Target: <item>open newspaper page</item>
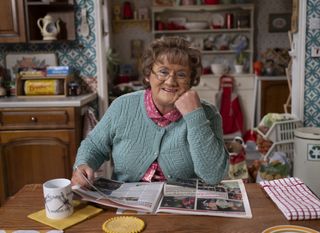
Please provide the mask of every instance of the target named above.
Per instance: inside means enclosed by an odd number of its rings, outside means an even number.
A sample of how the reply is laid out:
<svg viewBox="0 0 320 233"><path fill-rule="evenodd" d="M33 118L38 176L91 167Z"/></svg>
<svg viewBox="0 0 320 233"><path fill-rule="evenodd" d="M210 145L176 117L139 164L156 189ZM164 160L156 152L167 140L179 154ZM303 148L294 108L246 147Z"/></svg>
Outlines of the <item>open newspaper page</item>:
<svg viewBox="0 0 320 233"><path fill-rule="evenodd" d="M163 212L180 214L199 215L223 216L227 217L252 218L252 214L244 184L242 180L225 180L218 184L214 185L209 185L199 180L185 180L173 183L168 183L164 185L164 195L160 202L157 212Z"/></svg>
<svg viewBox="0 0 320 233"><path fill-rule="evenodd" d="M82 200L84 200L92 202L111 207L129 210L133 210L141 212L154 212L156 209L158 204L161 197L163 186L163 182L157 182L149 183L145 182L125 183L99 177L95 180L89 189L77 186L72 187L74 192L82 197Z"/></svg>

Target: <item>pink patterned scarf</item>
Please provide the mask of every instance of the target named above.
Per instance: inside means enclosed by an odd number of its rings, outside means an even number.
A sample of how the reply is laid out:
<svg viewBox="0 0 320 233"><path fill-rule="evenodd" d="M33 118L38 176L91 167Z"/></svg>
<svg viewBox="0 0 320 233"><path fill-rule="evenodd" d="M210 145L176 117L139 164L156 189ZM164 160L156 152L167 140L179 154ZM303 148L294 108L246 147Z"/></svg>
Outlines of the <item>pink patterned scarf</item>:
<svg viewBox="0 0 320 233"><path fill-rule="evenodd" d="M146 109L148 117L154 121L158 126L163 127L167 126L168 125L172 122L178 121L182 116L180 112L176 109L174 109L162 116L158 110L157 109L152 99L151 89L147 89L145 92L144 98L144 102ZM141 180L144 181L150 182L155 181L162 181L166 180L166 179L158 162L154 161L150 166L144 175Z"/></svg>

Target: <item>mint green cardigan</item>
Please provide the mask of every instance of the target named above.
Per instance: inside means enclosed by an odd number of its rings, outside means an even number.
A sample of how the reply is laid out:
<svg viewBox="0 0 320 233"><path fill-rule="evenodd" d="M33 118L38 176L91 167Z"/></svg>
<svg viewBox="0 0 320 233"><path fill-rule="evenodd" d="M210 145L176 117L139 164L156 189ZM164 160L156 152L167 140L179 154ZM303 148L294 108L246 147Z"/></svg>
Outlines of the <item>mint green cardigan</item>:
<svg viewBox="0 0 320 233"><path fill-rule="evenodd" d="M92 169L97 170L105 160L112 158L114 164L113 179L128 182L133 182L140 181L146 171L153 162L157 160L166 178L170 180L192 178L200 178L209 183L213 184L218 182L224 178L228 165L228 154L225 149L222 134L221 116L214 106L202 100L202 107L186 115L178 121L170 123L167 127L158 127L147 115L144 103L144 90L121 96L114 100L103 117L96 126L82 142L78 150L76 160L74 167L84 164L89 165Z"/></svg>

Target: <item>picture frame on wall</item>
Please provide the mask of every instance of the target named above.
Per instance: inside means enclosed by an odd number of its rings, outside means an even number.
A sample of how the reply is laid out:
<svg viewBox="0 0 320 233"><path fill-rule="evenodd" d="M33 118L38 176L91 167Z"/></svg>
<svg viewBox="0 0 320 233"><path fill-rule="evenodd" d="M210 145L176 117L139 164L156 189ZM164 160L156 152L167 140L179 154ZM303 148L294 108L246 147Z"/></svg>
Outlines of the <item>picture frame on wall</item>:
<svg viewBox="0 0 320 233"><path fill-rule="evenodd" d="M269 17L269 32L272 33L286 32L290 31L291 27L291 14L289 13L282 13L278 14L270 14Z"/></svg>
<svg viewBox="0 0 320 233"><path fill-rule="evenodd" d="M33 53L27 52L29 53L10 53L6 54L5 59L5 66L9 73L11 79L13 82L16 78L16 76L20 71L25 70L29 70L33 69L36 70L40 70L44 69L48 66L57 66L58 64L57 57L55 53L43 53L39 52Z"/></svg>

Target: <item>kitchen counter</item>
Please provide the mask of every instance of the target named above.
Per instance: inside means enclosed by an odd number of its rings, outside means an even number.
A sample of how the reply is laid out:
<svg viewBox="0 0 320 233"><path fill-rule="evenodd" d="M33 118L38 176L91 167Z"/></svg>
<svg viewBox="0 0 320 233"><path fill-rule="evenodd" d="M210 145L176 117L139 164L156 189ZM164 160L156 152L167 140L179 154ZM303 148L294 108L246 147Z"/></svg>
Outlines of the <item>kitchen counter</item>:
<svg viewBox="0 0 320 233"><path fill-rule="evenodd" d="M96 99L97 97L97 93L88 93L90 94L85 94L77 96L57 97L40 97L38 98L34 96L32 97L6 97L0 98L0 108L4 108L37 107L80 107Z"/></svg>
<svg viewBox="0 0 320 233"><path fill-rule="evenodd" d="M86 114L90 102L95 101L97 97L97 93L91 93L77 96L63 97L44 97L40 96L26 97L12 97L0 98L0 144L1 148L0 155L0 205L7 198L11 196L26 184L30 183L41 182L58 177L62 177L71 178L72 172L72 166L75 160L77 150L85 132L84 125L87 121Z"/></svg>

